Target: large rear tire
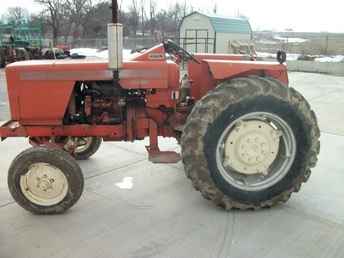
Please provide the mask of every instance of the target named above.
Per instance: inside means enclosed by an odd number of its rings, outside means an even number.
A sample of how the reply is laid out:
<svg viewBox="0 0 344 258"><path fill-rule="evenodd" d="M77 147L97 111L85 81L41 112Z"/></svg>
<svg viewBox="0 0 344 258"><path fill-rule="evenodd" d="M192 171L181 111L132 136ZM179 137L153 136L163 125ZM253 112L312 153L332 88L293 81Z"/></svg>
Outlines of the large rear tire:
<svg viewBox="0 0 344 258"><path fill-rule="evenodd" d="M311 168L315 166L320 147L319 137L320 133L315 115L306 100L297 91L282 84L278 81L271 78L253 77L239 78L224 82L197 103L189 117L183 132L181 141L183 158L186 174L191 180L195 188L200 191L205 198L226 209L236 208L243 209L257 209L265 207L269 207L288 200L293 192L299 191L302 183L307 181L311 172Z"/></svg>
<svg viewBox="0 0 344 258"><path fill-rule="evenodd" d="M29 211L36 214L56 214L63 213L74 205L79 199L83 191L84 183L84 179L80 168L74 159L66 152L60 149L40 147L35 147L27 150L18 155L12 163L9 170L8 177L8 185L11 195L20 206Z"/></svg>

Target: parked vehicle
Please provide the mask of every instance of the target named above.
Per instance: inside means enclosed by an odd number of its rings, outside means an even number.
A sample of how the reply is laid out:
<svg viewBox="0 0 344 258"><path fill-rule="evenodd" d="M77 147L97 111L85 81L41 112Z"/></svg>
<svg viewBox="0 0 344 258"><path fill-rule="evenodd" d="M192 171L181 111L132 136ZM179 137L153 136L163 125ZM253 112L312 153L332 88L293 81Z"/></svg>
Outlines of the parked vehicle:
<svg viewBox="0 0 344 258"><path fill-rule="evenodd" d="M148 157L152 163L175 163L182 159L187 176L196 190L200 191L203 197L224 208L253 209L268 207L287 201L292 193L299 191L302 184L308 180L312 168L316 165L320 147L319 139L320 135L316 117L310 106L303 96L289 85L284 52L278 52L278 62L259 62L242 55L191 54L170 40L136 54L129 60L122 61L122 28L120 24L113 23L108 26L109 34L109 60L90 59L16 62L6 67L11 115L11 119L0 128L0 137L4 139L11 137L27 137L33 147L19 154L11 164L8 175L8 185L13 198L24 208L34 213L45 214L62 213L74 205L83 193L84 181L81 170L75 159L87 159L97 151L102 141L137 141L149 136ZM159 136L176 138L181 145L182 153L160 151L158 141ZM181 76L180 61L187 61L187 74ZM118 5L113 1L113 9ZM114 11L114 22L117 17Z"/></svg>
<svg viewBox="0 0 344 258"><path fill-rule="evenodd" d="M42 57L41 52L43 42L41 29L37 27L30 27L26 25L21 25L17 26L13 25L0 25L0 68L4 67L7 64L19 61L33 59L39 59Z"/></svg>

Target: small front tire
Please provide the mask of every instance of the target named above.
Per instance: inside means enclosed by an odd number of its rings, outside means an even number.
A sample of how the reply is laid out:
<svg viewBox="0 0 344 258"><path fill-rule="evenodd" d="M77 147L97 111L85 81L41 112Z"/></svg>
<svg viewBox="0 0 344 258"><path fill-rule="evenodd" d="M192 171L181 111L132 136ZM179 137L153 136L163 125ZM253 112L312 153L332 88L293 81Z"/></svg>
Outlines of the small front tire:
<svg viewBox="0 0 344 258"><path fill-rule="evenodd" d="M24 151L15 158L10 167L8 175L8 185L11 195L20 206L29 211L35 214L59 214L64 212L73 206L80 199L84 186L84 178L79 166L73 158L66 152L60 149L41 147L35 147Z"/></svg>
<svg viewBox="0 0 344 258"><path fill-rule="evenodd" d="M99 149L102 143L102 138L98 137L69 137L64 149L68 148L70 141L76 143L76 148L73 154L72 154L75 159L78 160L86 160L88 159L96 153Z"/></svg>

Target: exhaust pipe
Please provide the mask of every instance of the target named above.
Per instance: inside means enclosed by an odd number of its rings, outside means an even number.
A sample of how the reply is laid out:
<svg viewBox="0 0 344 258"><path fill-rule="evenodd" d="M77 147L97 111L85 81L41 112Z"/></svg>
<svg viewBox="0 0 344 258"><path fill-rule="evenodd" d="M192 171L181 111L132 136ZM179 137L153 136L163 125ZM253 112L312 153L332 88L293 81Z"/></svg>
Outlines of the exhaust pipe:
<svg viewBox="0 0 344 258"><path fill-rule="evenodd" d="M123 64L123 25L119 23L111 23L109 24L108 25L108 45L109 59L109 63L108 65L110 70L118 71L118 70L122 68Z"/></svg>
<svg viewBox="0 0 344 258"><path fill-rule="evenodd" d="M113 83L114 87L118 87L119 77L119 70L123 65L123 28L122 24L119 24L118 19L118 5L117 0L111 0L112 4L111 6L112 14L112 23L108 24L108 41L109 63L109 69L113 71Z"/></svg>

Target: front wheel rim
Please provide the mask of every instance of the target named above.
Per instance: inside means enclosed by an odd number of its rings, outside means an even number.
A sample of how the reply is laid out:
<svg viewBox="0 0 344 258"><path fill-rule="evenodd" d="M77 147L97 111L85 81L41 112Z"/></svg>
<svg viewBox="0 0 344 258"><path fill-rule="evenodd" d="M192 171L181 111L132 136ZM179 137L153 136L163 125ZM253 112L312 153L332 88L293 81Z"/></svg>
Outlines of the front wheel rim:
<svg viewBox="0 0 344 258"><path fill-rule="evenodd" d="M290 169L295 159L297 146L293 131L286 121L275 114L264 112L255 112L244 115L233 122L224 130L219 139L216 149L216 163L219 171L223 179L231 185L242 190L249 191L258 191L266 189L274 185L283 179ZM249 143L254 140L254 144ZM248 141L248 144L242 144ZM256 125L257 129L253 129Z"/></svg>
<svg viewBox="0 0 344 258"><path fill-rule="evenodd" d="M93 142L93 138L91 137L81 137L76 140L77 142L77 146L75 150L76 155L77 154L87 151L89 149Z"/></svg>
<svg viewBox="0 0 344 258"><path fill-rule="evenodd" d="M27 200L37 205L44 206L52 206L57 204L61 202L67 195L69 186L68 181L66 177L62 171L58 168L50 164L46 163L35 163L30 166L25 174L20 177L20 187L21 191Z"/></svg>
<svg viewBox="0 0 344 258"><path fill-rule="evenodd" d="M68 137L65 142L64 147L65 150L69 151L69 149L74 147L75 148L74 151L75 154L80 154L86 151L92 146L94 139L93 137Z"/></svg>

